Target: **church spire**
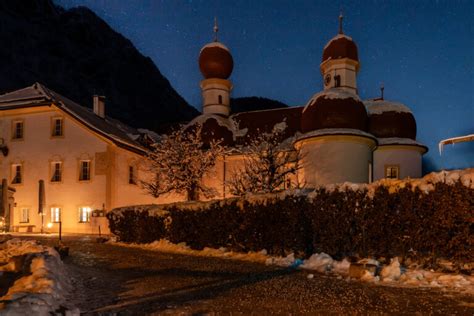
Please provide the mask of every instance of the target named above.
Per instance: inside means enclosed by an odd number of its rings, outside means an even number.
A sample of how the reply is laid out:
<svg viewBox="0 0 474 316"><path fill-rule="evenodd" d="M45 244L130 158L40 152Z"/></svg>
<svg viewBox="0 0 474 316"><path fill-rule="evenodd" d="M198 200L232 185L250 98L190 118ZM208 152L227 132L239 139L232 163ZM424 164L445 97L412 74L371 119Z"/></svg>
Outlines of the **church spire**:
<svg viewBox="0 0 474 316"><path fill-rule="evenodd" d="M214 33L214 42L217 42L218 40L218 28L217 19L215 16L214 21L214 25L213 29Z"/></svg>
<svg viewBox="0 0 474 316"><path fill-rule="evenodd" d="M343 17L342 9L339 16L339 32L337 33L342 34L343 34L343 28L342 23L343 25L343 21L344 15Z"/></svg>

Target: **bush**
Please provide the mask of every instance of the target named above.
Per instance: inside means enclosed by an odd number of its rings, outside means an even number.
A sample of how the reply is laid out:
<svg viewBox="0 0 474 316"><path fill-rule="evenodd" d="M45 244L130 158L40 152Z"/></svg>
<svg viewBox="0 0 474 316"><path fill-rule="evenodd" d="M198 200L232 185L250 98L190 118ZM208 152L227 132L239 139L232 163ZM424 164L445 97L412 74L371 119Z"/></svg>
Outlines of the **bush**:
<svg viewBox="0 0 474 316"><path fill-rule="evenodd" d="M474 190L460 181L450 184L437 182L432 190L423 190L409 183L392 192L394 187L381 184L370 192L368 185L354 190L338 187L334 189L321 188L307 194L268 195L251 200L238 198L197 204L190 208L188 203L159 206L131 207L114 210L107 215L111 231L123 241L143 243L165 238L175 243L185 242L194 249L225 247L235 251L258 251L265 248L272 255L284 255L293 252L302 257L310 255L315 252L324 252L336 258L355 256L422 258L448 258L461 263L474 262ZM156 215L156 209L166 210Z"/></svg>

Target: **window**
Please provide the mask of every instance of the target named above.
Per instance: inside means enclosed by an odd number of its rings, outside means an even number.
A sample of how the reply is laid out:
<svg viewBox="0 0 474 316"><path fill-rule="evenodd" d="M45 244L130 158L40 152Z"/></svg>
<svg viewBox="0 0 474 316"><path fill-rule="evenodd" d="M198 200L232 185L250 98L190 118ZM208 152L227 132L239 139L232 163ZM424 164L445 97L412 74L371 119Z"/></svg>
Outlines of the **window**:
<svg viewBox="0 0 474 316"><path fill-rule="evenodd" d="M13 176L12 180L12 184L21 184L22 182L22 165L20 164L14 164L16 165L12 165L12 172Z"/></svg>
<svg viewBox="0 0 474 316"><path fill-rule="evenodd" d="M334 77L335 83L335 87L340 87L341 83L341 79L340 75L335 75Z"/></svg>
<svg viewBox="0 0 474 316"><path fill-rule="evenodd" d="M27 208L21 208L20 211L20 223L29 223L29 209Z"/></svg>
<svg viewBox="0 0 474 316"><path fill-rule="evenodd" d="M131 184L136 184L136 179L135 170L134 166L129 166L129 179L128 183Z"/></svg>
<svg viewBox="0 0 474 316"><path fill-rule="evenodd" d="M13 121L13 124L12 139L16 140L20 140L23 139L24 135L24 122L22 121L16 120L18 121Z"/></svg>
<svg viewBox="0 0 474 316"><path fill-rule="evenodd" d="M80 167L79 174L79 180L81 181L85 181L90 180L90 161L88 160L82 160L81 159L79 169Z"/></svg>
<svg viewBox="0 0 474 316"><path fill-rule="evenodd" d="M219 95L218 98L218 103L221 104L222 104L222 95Z"/></svg>
<svg viewBox="0 0 474 316"><path fill-rule="evenodd" d="M91 209L90 207L80 207L79 210L79 222L81 223L85 223L90 221L90 217Z"/></svg>
<svg viewBox="0 0 474 316"><path fill-rule="evenodd" d="M389 179L399 179L399 166L395 166L391 165L393 166L386 166L385 169L385 177Z"/></svg>
<svg viewBox="0 0 474 316"><path fill-rule="evenodd" d="M62 180L62 162L53 162L51 167L52 173L51 182L61 182Z"/></svg>
<svg viewBox="0 0 474 316"><path fill-rule="evenodd" d="M61 208L59 207L52 207L51 210L51 221L56 223L61 221Z"/></svg>
<svg viewBox="0 0 474 316"><path fill-rule="evenodd" d="M61 118L53 118L52 121L52 137L59 137L63 136L63 119Z"/></svg>

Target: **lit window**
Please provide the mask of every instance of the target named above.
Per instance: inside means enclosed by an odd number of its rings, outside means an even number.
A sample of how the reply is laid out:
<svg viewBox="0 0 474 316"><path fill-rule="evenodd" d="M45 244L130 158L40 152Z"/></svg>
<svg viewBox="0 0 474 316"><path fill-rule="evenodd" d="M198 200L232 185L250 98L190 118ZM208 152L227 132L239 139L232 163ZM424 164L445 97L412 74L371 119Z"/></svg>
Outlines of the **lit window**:
<svg viewBox="0 0 474 316"><path fill-rule="evenodd" d="M389 179L399 179L399 166L386 166L385 169L385 177Z"/></svg>
<svg viewBox="0 0 474 316"><path fill-rule="evenodd" d="M61 118L53 118L52 123L52 136L54 137L58 137L63 136L63 119Z"/></svg>
<svg viewBox="0 0 474 316"><path fill-rule="evenodd" d="M129 166L129 184L136 184L135 168L133 166Z"/></svg>
<svg viewBox="0 0 474 316"><path fill-rule="evenodd" d="M61 182L62 180L62 163L60 162L53 162L52 165L52 173L51 182Z"/></svg>
<svg viewBox="0 0 474 316"><path fill-rule="evenodd" d="M28 223L29 221L29 209L27 208L21 208L20 213L20 223Z"/></svg>
<svg viewBox="0 0 474 316"><path fill-rule="evenodd" d="M84 223L88 222L90 221L90 217L91 209L90 207L80 207L79 210L79 222Z"/></svg>
<svg viewBox="0 0 474 316"><path fill-rule="evenodd" d="M81 161L80 162L80 168L79 173L80 171L79 180L82 181L90 180L90 161L88 160L83 160Z"/></svg>
<svg viewBox="0 0 474 316"><path fill-rule="evenodd" d="M20 164L14 164L16 165L12 165L12 173L13 175L12 184L21 184L22 182L22 165Z"/></svg>
<svg viewBox="0 0 474 316"><path fill-rule="evenodd" d="M13 121L13 128L12 139L16 139L17 140L23 139L24 135L24 125L23 121Z"/></svg>
<svg viewBox="0 0 474 316"><path fill-rule="evenodd" d="M61 220L61 208L57 207L52 207L51 210L51 221L54 222L60 222Z"/></svg>

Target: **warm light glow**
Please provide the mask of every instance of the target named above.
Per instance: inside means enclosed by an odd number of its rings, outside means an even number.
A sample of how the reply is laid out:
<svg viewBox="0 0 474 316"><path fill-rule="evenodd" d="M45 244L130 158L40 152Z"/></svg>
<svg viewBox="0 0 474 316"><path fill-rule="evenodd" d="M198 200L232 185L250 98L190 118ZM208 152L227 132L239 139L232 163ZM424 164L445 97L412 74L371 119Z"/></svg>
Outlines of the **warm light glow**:
<svg viewBox="0 0 474 316"><path fill-rule="evenodd" d="M47 225L47 228L52 228L53 227L53 223L49 222Z"/></svg>

